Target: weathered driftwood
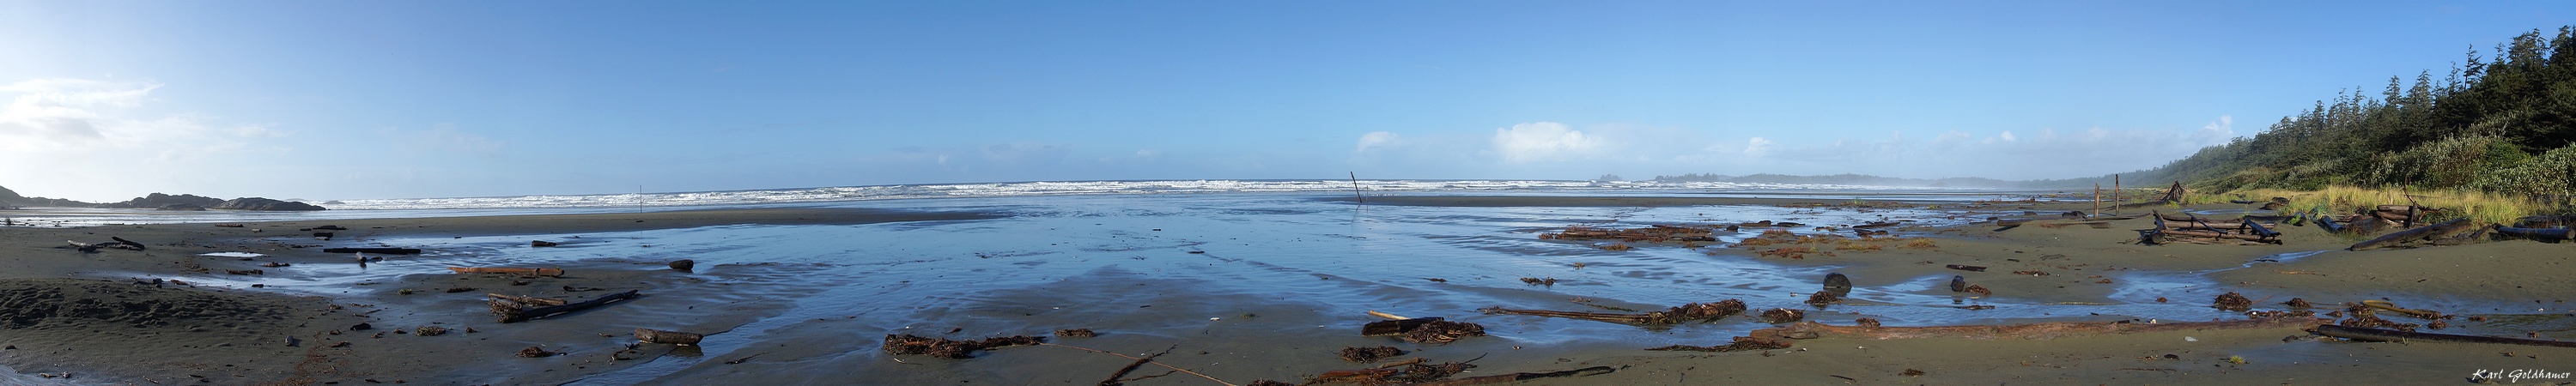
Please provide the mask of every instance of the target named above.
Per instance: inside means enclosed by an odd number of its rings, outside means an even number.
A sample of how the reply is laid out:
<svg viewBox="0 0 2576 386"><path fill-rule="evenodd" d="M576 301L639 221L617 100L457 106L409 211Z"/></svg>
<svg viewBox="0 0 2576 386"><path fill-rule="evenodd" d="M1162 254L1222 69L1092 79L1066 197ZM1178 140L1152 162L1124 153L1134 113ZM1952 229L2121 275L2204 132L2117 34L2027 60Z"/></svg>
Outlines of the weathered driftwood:
<svg viewBox="0 0 2576 386"><path fill-rule="evenodd" d="M2563 228L2572 225L2576 225L2576 215L2556 216L2543 215L2541 216L2527 216L2517 220L2514 227L2523 228Z"/></svg>
<svg viewBox="0 0 2576 386"><path fill-rule="evenodd" d="M2531 228L2509 227L2497 227L2495 232L2536 240L2565 240L2576 239L2576 231L2569 228Z"/></svg>
<svg viewBox="0 0 2576 386"><path fill-rule="evenodd" d="M514 274L530 276L537 276L560 277L564 275L564 271L559 268L516 268L494 267L448 267L453 272L463 274Z"/></svg>
<svg viewBox="0 0 2576 386"><path fill-rule="evenodd" d="M2349 227L2345 224L2338 223L2332 216L2326 216L2320 215L2315 217L2315 222L2319 228L2335 233L2340 233L2345 232Z"/></svg>
<svg viewBox="0 0 2576 386"><path fill-rule="evenodd" d="M2277 239L2265 237L2260 235L2227 233L2203 230L2168 229L2160 232L2163 236L2172 237L2176 236L2187 237L2197 237L2219 239L2232 239L2261 242L2278 243Z"/></svg>
<svg viewBox="0 0 2576 386"><path fill-rule="evenodd" d="M2276 238L2282 234L2269 228L2272 227L2253 220L2249 217L2242 222L2247 232L2259 236L2270 238Z"/></svg>
<svg viewBox="0 0 2576 386"><path fill-rule="evenodd" d="M513 300L501 298L489 299L492 312L501 315L500 323L510 323L542 318L557 314L591 308L633 298L639 295L635 289L623 292L610 294L582 301L550 306L535 307Z"/></svg>
<svg viewBox="0 0 2576 386"><path fill-rule="evenodd" d="M114 241L98 243L86 243L67 240L71 248L84 252L95 252L100 249L120 249L141 251L148 249L144 245L116 237L111 237Z"/></svg>
<svg viewBox="0 0 2576 386"><path fill-rule="evenodd" d="M640 342L651 343L685 345L695 345L703 339L704 334L636 328L633 333Z"/></svg>
<svg viewBox="0 0 2576 386"><path fill-rule="evenodd" d="M544 298L493 293L487 293L487 297L507 300L530 306L555 306L567 304L568 302L560 299Z"/></svg>
<svg viewBox="0 0 2576 386"><path fill-rule="evenodd" d="M1615 368L1604 366L1597 366L1579 369L1551 372L1529 373L1516 373L1416 383L1408 384L1412 386L1457 386L1502 384L1516 382L1549 378L1588 376L1604 374L1615 372Z"/></svg>
<svg viewBox="0 0 2576 386"><path fill-rule="evenodd" d="M2360 341L2389 342L2429 341L2440 342L2502 344L2576 348L2576 342L2556 341L2465 335L2413 332L2368 328L2350 327L2328 324L2318 326L2312 331L2319 335Z"/></svg>
<svg viewBox="0 0 2576 386"><path fill-rule="evenodd" d="M2462 218L2441 223L2393 233L2370 240L2354 244L2346 249L2355 251L2396 246L2403 244L2433 240L2475 230L2481 226L2467 218Z"/></svg>
<svg viewBox="0 0 2576 386"><path fill-rule="evenodd" d="M326 253L365 253L388 254L401 254L405 255L422 253L422 249L410 248L327 248L322 251Z"/></svg>

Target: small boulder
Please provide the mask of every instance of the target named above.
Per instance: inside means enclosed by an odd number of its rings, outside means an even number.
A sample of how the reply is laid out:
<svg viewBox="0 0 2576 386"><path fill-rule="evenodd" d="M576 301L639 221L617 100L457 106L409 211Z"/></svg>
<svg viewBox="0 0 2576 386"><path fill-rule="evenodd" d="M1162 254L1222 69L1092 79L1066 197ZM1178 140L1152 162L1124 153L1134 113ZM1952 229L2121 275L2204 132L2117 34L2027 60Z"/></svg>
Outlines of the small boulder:
<svg viewBox="0 0 2576 386"><path fill-rule="evenodd" d="M687 259L682 259L680 260L676 260L669 263L669 267L672 269L686 272L693 271L694 261Z"/></svg>

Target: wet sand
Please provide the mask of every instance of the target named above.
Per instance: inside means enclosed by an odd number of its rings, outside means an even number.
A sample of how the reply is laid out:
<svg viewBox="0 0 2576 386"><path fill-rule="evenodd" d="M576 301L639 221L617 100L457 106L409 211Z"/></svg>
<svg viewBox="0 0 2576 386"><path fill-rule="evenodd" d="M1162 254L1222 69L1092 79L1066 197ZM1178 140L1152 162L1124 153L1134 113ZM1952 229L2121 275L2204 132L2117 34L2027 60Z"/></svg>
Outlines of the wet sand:
<svg viewBox="0 0 2576 386"><path fill-rule="evenodd" d="M1098 338L1050 338L1056 343L1134 354L1176 349L1159 361L1242 384L1258 378L1288 381L1329 370L1368 367L1333 359L1342 347L1395 345L1436 362L1476 360L1469 376L1613 366L1613 374L1529 382L1564 385L1671 384L1726 380L1767 384L2161 384L2404 383L2459 382L2478 369L2576 371L2576 350L2544 347L2322 341L2294 328L2133 334L2041 340L1859 339L1832 337L1799 341L1790 349L1720 353L1642 351L1671 342L1716 346L1762 325L1734 317L1726 324L1674 327L1650 336L1670 342L1584 338L1587 331L1651 330L1607 323L1476 313L1478 305L1416 297L1441 293L1482 293L1518 308L1605 311L1585 304L1634 309L1671 307L1653 299L1586 298L1608 282L1589 275L1662 279L1671 254L1776 267L1788 280L1729 285L1757 309L1795 306L1827 270L1852 276L1856 289L1849 301L1811 311L1809 319L1840 326L1862 316L1901 326L2155 319L2189 322L2242 317L2204 307L2221 292L2243 292L2266 311L2295 296L2321 305L2386 297L2404 306L2488 318L2429 332L2576 339L2576 318L2563 299L2576 292L2576 255L2568 244L2509 241L2431 248L2346 252L2353 240L2308 227L2286 227L2283 245L2131 244L2148 219L2118 221L2109 229L2026 226L1999 231L1991 224L1897 226L1879 250L1843 250L1791 260L1724 246L1636 245L1645 252L1610 253L1583 242L1532 242L1538 229L1467 230L1471 237L1534 243L1530 264L1507 272L1570 279L1556 286L1512 286L1510 275L1462 274L1437 282L1368 279L1365 262L1333 263L1322 269L1268 265L1238 250L1274 243L1369 244L1379 241L1264 240L1260 234L1177 244L1178 264L1119 248L1084 249L1027 242L965 259L1004 261L1016 254L1135 260L1060 277L1027 278L976 269L941 271L940 280L1011 281L1003 290L844 311L837 319L798 310L798 299L819 296L817 276L855 286L937 286L942 281L841 274L824 264L735 262L672 272L662 260L599 252L662 242L648 239L563 239L546 262L573 273L558 279L429 272L439 266L498 260L464 254L414 262L398 255L372 269L413 272L353 282L331 279L356 270L351 257L318 249L449 238L526 240L567 234L720 228L750 224L821 226L930 222L967 225L1008 214L823 207L598 214L341 220L335 241L315 241L296 230L323 223L253 223L238 229L199 224L0 229L0 313L0 363L25 374L71 372L78 382L249 384L393 383L438 384L875 384L1094 383L1131 360L1061 347L1010 347L958 360L877 353L879 335L902 333L955 338L1044 333L1055 327L1106 330ZM1770 206L1842 201L1791 199L1566 197L1371 197L1368 204L1425 207L1643 207L1717 205ZM1357 336L1361 308L1478 322L1497 335L1432 346ZM593 288L641 289L642 299L529 323L497 324L483 309L483 292L584 299L607 291L566 291ZM1930 206L1966 218L2075 209L2081 203L1873 204L1798 210L1863 211ZM1216 279L1236 286L1342 286L1384 299L1357 306L1246 291L1200 291ZM712 333L709 352L656 344L626 350L635 327ZM1195 264L1246 265L1304 279L1175 275L1158 271ZM110 235L140 241L152 249L88 254L57 248L65 240L104 242ZM1995 291L1984 299L1951 293L1943 284L1953 274ZM1130 384L1215 384L1185 373ZM1147 238L1156 230L1033 237ZM248 289L248 268L289 283ZM535 345L567 355L523 359L510 354ZM409 334L423 325L454 331L437 337ZM198 256L207 252L257 252L258 258ZM1947 269L1948 264L1988 266L1984 273ZM881 270L931 270L894 261ZM1699 285L1708 279L1670 277L1674 285ZM105 309L188 310L118 313Z"/></svg>

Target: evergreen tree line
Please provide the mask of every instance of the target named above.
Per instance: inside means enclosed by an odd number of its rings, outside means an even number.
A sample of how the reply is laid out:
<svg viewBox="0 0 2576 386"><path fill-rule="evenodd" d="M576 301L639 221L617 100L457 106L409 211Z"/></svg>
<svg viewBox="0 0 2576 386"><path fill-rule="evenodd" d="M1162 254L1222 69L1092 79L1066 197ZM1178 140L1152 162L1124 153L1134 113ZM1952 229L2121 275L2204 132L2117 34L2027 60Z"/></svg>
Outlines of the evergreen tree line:
<svg viewBox="0 0 2576 386"><path fill-rule="evenodd" d="M2330 185L2424 189L2471 189L2514 194L2576 194L2576 137L2576 26L2567 26L2551 37L2536 29L2495 46L2488 56L2473 48L2445 75L2422 71L2411 80L2393 76L2375 97L2362 87L2345 90L2297 115L2283 118L2259 134L2208 148L2157 168L2127 174L2129 181L2181 181L2208 192L2250 188L2319 189ZM2105 178L2049 181L2073 186L2109 179Z"/></svg>

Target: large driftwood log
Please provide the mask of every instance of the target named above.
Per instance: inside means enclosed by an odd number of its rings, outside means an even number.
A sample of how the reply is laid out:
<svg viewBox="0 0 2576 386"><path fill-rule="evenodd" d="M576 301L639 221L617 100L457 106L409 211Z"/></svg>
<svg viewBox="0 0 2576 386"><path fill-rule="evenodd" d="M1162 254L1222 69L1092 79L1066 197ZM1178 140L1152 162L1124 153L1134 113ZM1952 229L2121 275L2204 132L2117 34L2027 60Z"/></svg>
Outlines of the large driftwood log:
<svg viewBox="0 0 2576 386"><path fill-rule="evenodd" d="M2576 232L2571 232L2571 228L2530 228L2508 227L2497 227L2495 232L2538 240L2569 240L2576 237Z"/></svg>
<svg viewBox="0 0 2576 386"><path fill-rule="evenodd" d="M462 274L475 274L479 273L500 274L514 274L532 276L562 277L565 272L559 268L512 268L490 267L448 267L452 271Z"/></svg>
<svg viewBox="0 0 2576 386"><path fill-rule="evenodd" d="M2370 240L2354 244L2346 249L2355 251L2395 246L2401 244L2431 240L2474 230L2479 226L2466 217L2441 223L2393 233Z"/></svg>
<svg viewBox="0 0 2576 386"><path fill-rule="evenodd" d="M501 315L500 323L510 323L542 318L557 314L591 308L632 298L639 295L637 289L623 292L610 294L583 301L551 306L533 307L511 299L495 298L489 300L492 312Z"/></svg>
<svg viewBox="0 0 2576 386"><path fill-rule="evenodd" d="M2479 336L2413 332L2366 328L2350 327L2327 324L2317 326L2314 332L2319 335L2361 341L2388 342L2429 341L2467 343L2502 344L2576 348L2576 342L2555 341Z"/></svg>
<svg viewBox="0 0 2576 386"><path fill-rule="evenodd" d="M693 333L636 328L633 333L639 341L646 343L652 343L686 345L694 345L701 341L704 335Z"/></svg>

